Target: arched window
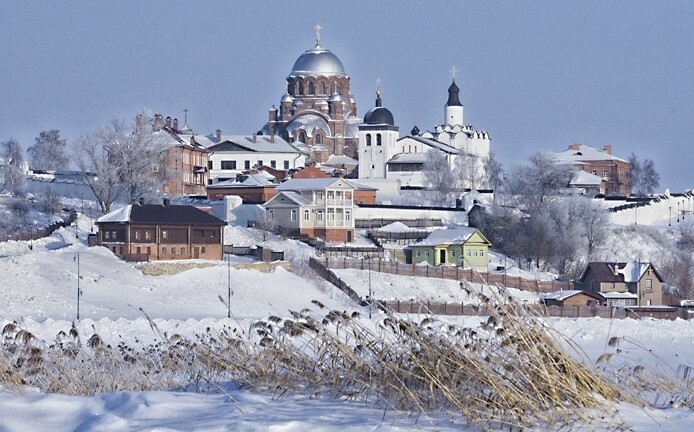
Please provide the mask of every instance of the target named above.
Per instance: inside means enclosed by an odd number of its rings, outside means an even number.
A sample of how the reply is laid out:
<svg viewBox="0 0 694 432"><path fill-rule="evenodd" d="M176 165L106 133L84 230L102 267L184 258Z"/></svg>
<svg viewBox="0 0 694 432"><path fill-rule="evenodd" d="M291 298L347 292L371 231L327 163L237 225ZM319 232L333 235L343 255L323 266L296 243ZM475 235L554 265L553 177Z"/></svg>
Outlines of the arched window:
<svg viewBox="0 0 694 432"><path fill-rule="evenodd" d="M304 94L304 89L303 82L299 82L298 87L299 96Z"/></svg>
<svg viewBox="0 0 694 432"><path fill-rule="evenodd" d="M336 91L336 82L333 81L331 84L331 94L335 93Z"/></svg>
<svg viewBox="0 0 694 432"><path fill-rule="evenodd" d="M316 134L315 139L315 144L319 145L322 144L322 134Z"/></svg>
<svg viewBox="0 0 694 432"><path fill-rule="evenodd" d="M297 140L303 143L306 143L306 135L304 131L300 131L297 135Z"/></svg>
<svg viewBox="0 0 694 432"><path fill-rule="evenodd" d="M326 87L324 82L320 82L319 85L319 94L324 95L326 91Z"/></svg>
<svg viewBox="0 0 694 432"><path fill-rule="evenodd" d="M376 139L377 137L377 146L381 146L382 144L382 137L380 133L378 133Z"/></svg>
<svg viewBox="0 0 694 432"><path fill-rule="evenodd" d="M371 146L371 134L366 134L366 146Z"/></svg>
<svg viewBox="0 0 694 432"><path fill-rule="evenodd" d="M313 82L309 82L308 87L308 93L309 95L313 95L315 92L315 86Z"/></svg>

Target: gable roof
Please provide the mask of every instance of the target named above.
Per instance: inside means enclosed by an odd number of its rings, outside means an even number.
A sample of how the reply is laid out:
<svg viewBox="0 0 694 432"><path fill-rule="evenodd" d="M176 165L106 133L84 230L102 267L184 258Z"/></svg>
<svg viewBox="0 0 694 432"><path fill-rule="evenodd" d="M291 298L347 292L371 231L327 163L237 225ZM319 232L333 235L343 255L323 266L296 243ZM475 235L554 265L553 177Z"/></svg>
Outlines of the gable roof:
<svg viewBox="0 0 694 432"><path fill-rule="evenodd" d="M267 208L272 207L286 206L287 207L293 207L297 206L302 207L314 206L314 203L310 200L300 195L299 193L291 191L284 191L280 192L262 205Z"/></svg>
<svg viewBox="0 0 694 432"><path fill-rule="evenodd" d="M467 227L461 227L463 228L445 229L441 229L435 230L425 239L413 244L412 246L428 246L465 244L473 235L478 234L485 244L492 245L481 232L475 228Z"/></svg>
<svg viewBox="0 0 694 432"><path fill-rule="evenodd" d="M550 153L559 164L583 164L588 162L601 161L614 161L627 162L626 160L619 158L608 153L607 151L581 144L577 144L579 145L571 146L565 151L556 153Z"/></svg>
<svg viewBox="0 0 694 432"><path fill-rule="evenodd" d="M193 206L187 205L172 205L132 204L113 211L99 218L96 223L139 223L156 224L179 225L192 225L225 226L226 222L212 215Z"/></svg>
<svg viewBox="0 0 694 432"><path fill-rule="evenodd" d="M408 135L397 140L396 143L401 143L401 141L412 140L416 141L429 147L437 149L450 154L458 154L459 150L454 147L439 141L435 139L422 137L423 136L416 136Z"/></svg>
<svg viewBox="0 0 694 432"><path fill-rule="evenodd" d="M643 276L650 267L662 283L663 278L651 263L647 262L631 262L627 263L609 262L589 262L578 281L584 281L589 269L595 274L595 278L600 282L609 282L632 283L640 281Z"/></svg>
<svg viewBox="0 0 694 432"><path fill-rule="evenodd" d="M598 300L601 298L594 294L585 291L579 290L564 290L560 291L556 291L548 294L542 297L543 300L551 300L564 301L569 298L579 294L583 294Z"/></svg>
<svg viewBox="0 0 694 432"><path fill-rule="evenodd" d="M273 137L266 135L247 136L241 135L223 135L220 142L216 142L216 137L213 139L215 140L207 149L218 152L247 152L270 153L281 153L302 154L303 152L280 137L276 135Z"/></svg>

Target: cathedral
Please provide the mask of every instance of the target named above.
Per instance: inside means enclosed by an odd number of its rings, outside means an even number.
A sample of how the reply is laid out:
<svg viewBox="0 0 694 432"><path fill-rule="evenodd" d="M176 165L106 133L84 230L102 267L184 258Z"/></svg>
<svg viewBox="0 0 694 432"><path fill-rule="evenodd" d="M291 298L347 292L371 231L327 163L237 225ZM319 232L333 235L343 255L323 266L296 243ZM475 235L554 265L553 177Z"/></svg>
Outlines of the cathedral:
<svg viewBox="0 0 694 432"><path fill-rule="evenodd" d="M346 74L343 64L336 55L321 45L320 34L320 26L316 26L316 43L314 47L304 52L296 61L286 79L286 93L281 97L279 108L273 106L269 111L268 121L260 131L265 135L278 135L288 142L302 142L309 153L312 161L319 163L325 163L331 155L357 158L358 136L359 126L363 120L357 116L357 106L350 90L350 77Z"/></svg>

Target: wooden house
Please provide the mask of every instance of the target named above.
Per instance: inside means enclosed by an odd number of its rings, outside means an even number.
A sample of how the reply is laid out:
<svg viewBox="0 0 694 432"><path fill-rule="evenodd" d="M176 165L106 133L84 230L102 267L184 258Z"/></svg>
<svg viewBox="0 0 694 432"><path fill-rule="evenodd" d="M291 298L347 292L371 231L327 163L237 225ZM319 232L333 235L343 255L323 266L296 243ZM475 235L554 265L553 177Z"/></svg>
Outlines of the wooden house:
<svg viewBox="0 0 694 432"><path fill-rule="evenodd" d="M639 262L620 263L616 262L590 262L575 284L585 291L602 295L610 306L649 306L662 305L662 290L663 278L651 263Z"/></svg>
<svg viewBox="0 0 694 432"><path fill-rule="evenodd" d="M465 268L472 268L486 272L489 261L488 250L491 245L489 241L479 230L469 227L435 230L426 239L408 246L405 251L406 262L415 264L426 262L432 265L451 264Z"/></svg>

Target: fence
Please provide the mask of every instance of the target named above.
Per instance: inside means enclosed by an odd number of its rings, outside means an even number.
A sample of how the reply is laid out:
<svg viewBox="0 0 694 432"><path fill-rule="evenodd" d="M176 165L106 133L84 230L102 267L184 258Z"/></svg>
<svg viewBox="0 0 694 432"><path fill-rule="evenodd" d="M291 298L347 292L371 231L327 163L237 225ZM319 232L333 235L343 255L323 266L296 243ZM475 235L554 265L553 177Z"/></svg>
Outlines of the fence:
<svg viewBox="0 0 694 432"><path fill-rule="evenodd" d="M37 240L49 236L59 228L69 226L77 219L77 213L74 211L70 211L65 219L59 222L55 222L45 227L37 228L30 226L24 227L19 231L9 234L5 234L0 237L0 241L22 241Z"/></svg>
<svg viewBox="0 0 694 432"><path fill-rule="evenodd" d="M341 258L334 258L327 256L321 260L325 267L335 269L351 269L368 270L391 274L410 276L429 277L456 280L466 280L472 282L495 286L499 284L511 288L515 288L527 291L550 293L555 291L572 289L568 281L542 281L527 279L517 276L510 276L503 274L478 272L472 269L466 269L454 266L439 266L404 264L397 261L385 261L377 259L354 259L345 257Z"/></svg>

